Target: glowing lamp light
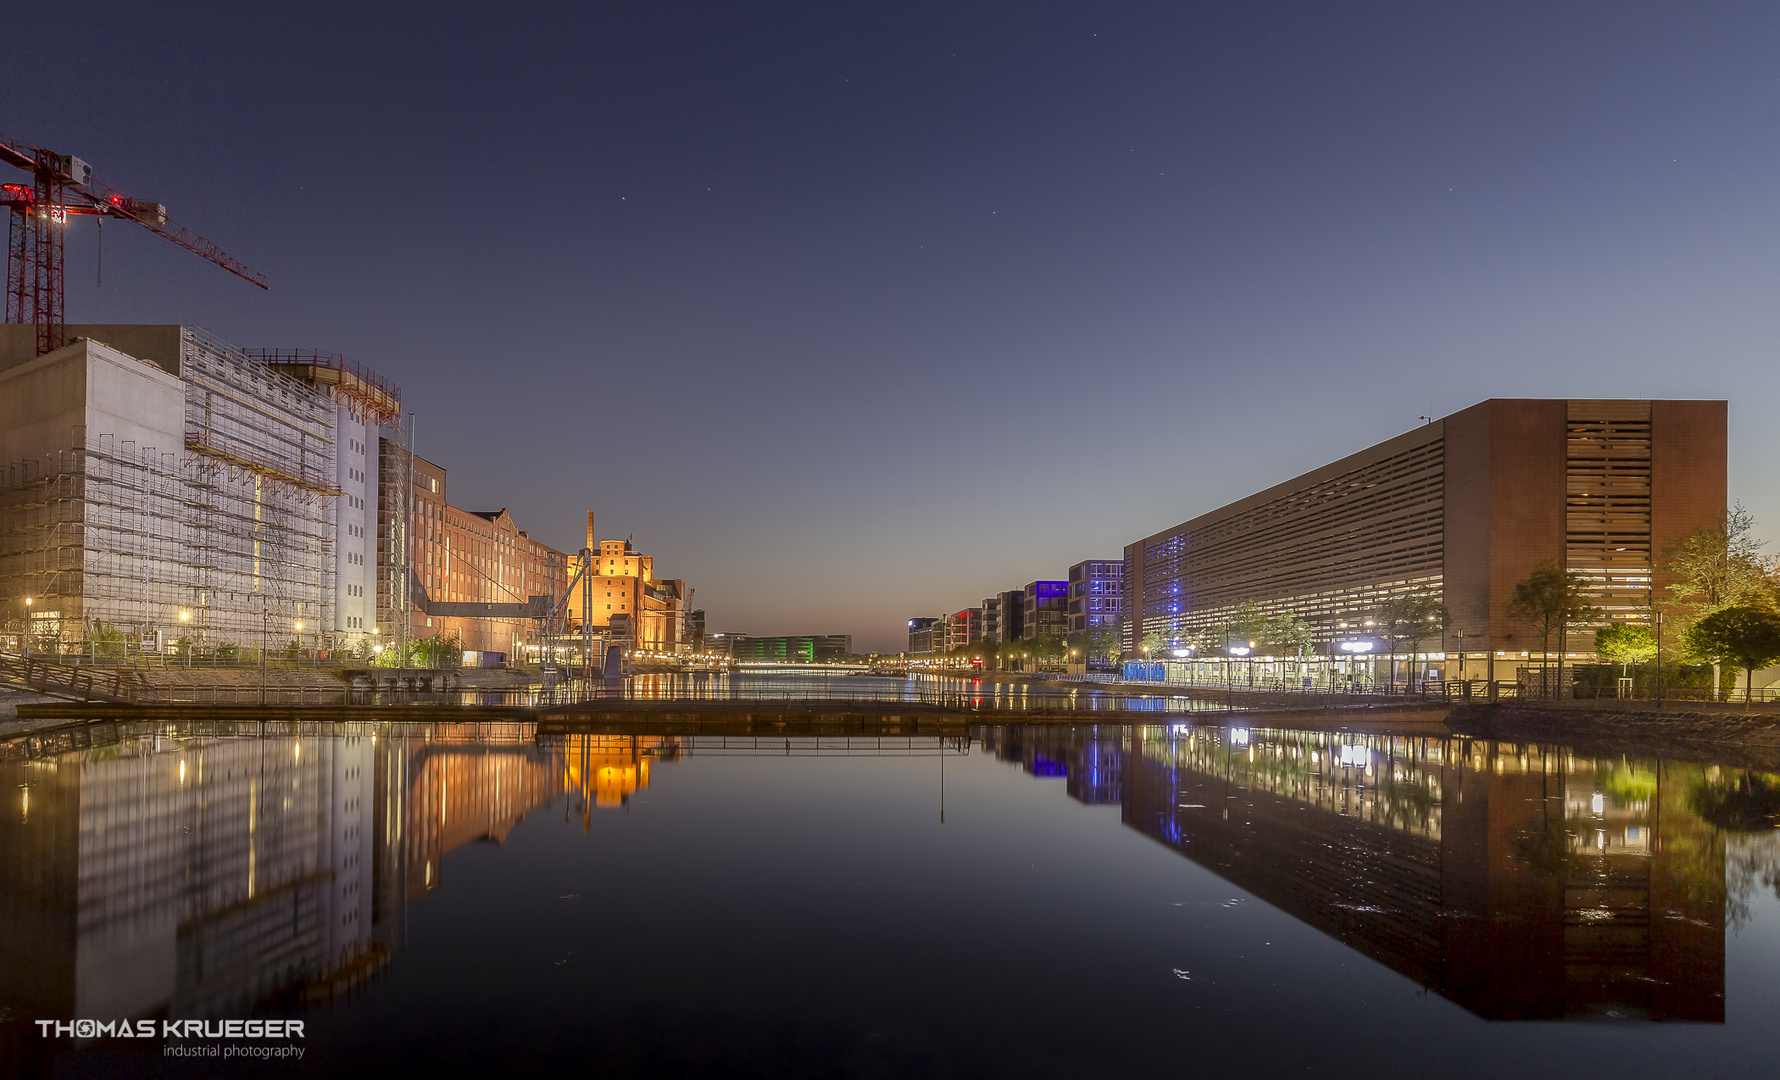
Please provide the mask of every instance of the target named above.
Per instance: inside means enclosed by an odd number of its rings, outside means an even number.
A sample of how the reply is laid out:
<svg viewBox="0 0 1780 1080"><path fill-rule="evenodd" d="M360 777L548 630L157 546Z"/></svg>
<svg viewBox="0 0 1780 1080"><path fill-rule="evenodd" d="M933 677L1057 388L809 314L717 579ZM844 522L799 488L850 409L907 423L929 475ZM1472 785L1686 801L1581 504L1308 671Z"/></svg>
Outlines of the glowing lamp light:
<svg viewBox="0 0 1780 1080"><path fill-rule="evenodd" d="M1363 653L1372 651L1373 647L1373 643L1368 641L1344 641L1339 643L1339 647L1343 652L1352 653Z"/></svg>
<svg viewBox="0 0 1780 1080"><path fill-rule="evenodd" d="M1172 655L1176 657L1186 657L1191 655L1191 649L1185 648L1172 650Z"/></svg>
<svg viewBox="0 0 1780 1080"><path fill-rule="evenodd" d="M1591 811L1596 814L1600 814L1604 812L1604 795L1597 793L1592 796L1591 803Z"/></svg>
<svg viewBox="0 0 1780 1080"><path fill-rule="evenodd" d="M1251 650L1248 646L1230 646L1228 651L1231 655L1240 656L1245 656L1249 654Z"/></svg>

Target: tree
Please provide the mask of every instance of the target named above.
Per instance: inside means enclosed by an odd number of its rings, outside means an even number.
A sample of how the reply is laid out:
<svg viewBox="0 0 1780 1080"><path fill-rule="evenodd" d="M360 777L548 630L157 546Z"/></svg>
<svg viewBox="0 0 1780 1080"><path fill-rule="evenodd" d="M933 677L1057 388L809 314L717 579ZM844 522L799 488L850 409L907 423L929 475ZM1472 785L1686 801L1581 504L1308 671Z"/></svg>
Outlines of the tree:
<svg viewBox="0 0 1780 1080"><path fill-rule="evenodd" d="M1162 635L1158 632L1153 631L1144 635L1141 641L1141 650L1146 660L1156 660L1162 657L1167 647Z"/></svg>
<svg viewBox="0 0 1780 1080"><path fill-rule="evenodd" d="M1569 625L1576 622L1590 622L1600 618L1601 611L1588 600L1586 580L1579 574L1564 570L1554 558L1539 563L1528 577L1515 585L1505 608L1508 618L1521 623L1541 637L1541 673L1542 689L1549 684L1546 674L1549 664L1550 637L1554 632L1559 635L1560 655L1558 675L1562 680L1562 652Z"/></svg>
<svg viewBox="0 0 1780 1080"><path fill-rule="evenodd" d="M1395 658L1400 646L1407 646L1413 666L1418 657L1421 644L1430 637L1443 637L1450 623L1450 613L1437 594L1427 589L1420 589L1392 597L1379 608L1376 619L1389 645L1392 682L1395 678Z"/></svg>
<svg viewBox="0 0 1780 1080"><path fill-rule="evenodd" d="M1732 606L1709 614L1689 628L1687 644L1691 651L1720 663L1734 664L1746 671L1746 702L1752 699L1753 671L1780 661L1780 616L1769 610L1751 606Z"/></svg>
<svg viewBox="0 0 1780 1080"><path fill-rule="evenodd" d="M1308 623L1294 614L1284 613L1266 620L1260 630L1259 639L1275 650L1282 656L1292 654L1311 645L1312 641L1312 629Z"/></svg>
<svg viewBox="0 0 1780 1080"><path fill-rule="evenodd" d="M1671 603L1683 610L1683 616L1697 619L1731 606L1772 607L1776 603L1774 569L1759 553L1764 543L1753 535L1754 517L1738 503L1712 524L1697 529L1686 538L1664 549L1657 561L1657 569L1674 579L1667 587Z"/></svg>
<svg viewBox="0 0 1780 1080"><path fill-rule="evenodd" d="M1226 644L1239 640L1249 644L1253 647L1263 643L1269 620L1257 603L1245 602L1236 607L1228 617L1226 628Z"/></svg>
<svg viewBox="0 0 1780 1080"><path fill-rule="evenodd" d="M1658 652L1654 633L1650 627L1631 623L1614 623L1598 629L1595 636L1595 650L1598 655L1609 662L1622 663L1622 676L1627 675L1631 664L1641 664L1655 658Z"/></svg>
<svg viewBox="0 0 1780 1080"><path fill-rule="evenodd" d="M1119 638L1116 628L1106 625L1091 627L1084 633L1083 657L1095 657L1112 660L1117 658Z"/></svg>

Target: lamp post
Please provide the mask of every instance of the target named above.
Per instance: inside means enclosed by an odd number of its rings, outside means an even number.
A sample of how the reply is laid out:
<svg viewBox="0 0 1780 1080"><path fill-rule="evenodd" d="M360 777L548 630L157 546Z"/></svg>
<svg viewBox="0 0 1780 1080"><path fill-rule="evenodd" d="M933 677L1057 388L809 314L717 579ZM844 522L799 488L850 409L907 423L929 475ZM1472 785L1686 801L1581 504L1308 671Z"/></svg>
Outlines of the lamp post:
<svg viewBox="0 0 1780 1080"><path fill-rule="evenodd" d="M178 615L182 624L181 647L185 667L190 668L190 661L191 643L189 637L183 630L184 625L189 623L192 613L188 610L182 609Z"/></svg>
<svg viewBox="0 0 1780 1080"><path fill-rule="evenodd" d="M24 636L25 642L24 655L28 662L30 657L31 607L33 603L33 598L28 596L24 598L25 616Z"/></svg>
<svg viewBox="0 0 1780 1080"><path fill-rule="evenodd" d="M303 623L297 620L294 624L298 656L294 658L299 666L302 648L301 643L301 635L303 628Z"/></svg>

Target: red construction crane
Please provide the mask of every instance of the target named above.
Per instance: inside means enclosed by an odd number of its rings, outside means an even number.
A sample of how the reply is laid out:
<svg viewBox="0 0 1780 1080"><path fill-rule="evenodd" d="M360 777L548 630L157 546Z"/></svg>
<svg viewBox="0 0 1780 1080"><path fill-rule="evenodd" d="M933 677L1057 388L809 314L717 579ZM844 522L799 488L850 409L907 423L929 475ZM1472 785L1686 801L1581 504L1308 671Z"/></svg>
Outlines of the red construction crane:
<svg viewBox="0 0 1780 1080"><path fill-rule="evenodd" d="M111 217L130 221L264 289L269 288L264 276L242 264L208 240L170 221L163 204L133 199L91 178L91 168L78 158L0 137L0 161L31 173L32 184L0 184L0 204L10 208L5 320L9 323L35 323L39 356L64 346L65 342L64 231L71 216Z"/></svg>

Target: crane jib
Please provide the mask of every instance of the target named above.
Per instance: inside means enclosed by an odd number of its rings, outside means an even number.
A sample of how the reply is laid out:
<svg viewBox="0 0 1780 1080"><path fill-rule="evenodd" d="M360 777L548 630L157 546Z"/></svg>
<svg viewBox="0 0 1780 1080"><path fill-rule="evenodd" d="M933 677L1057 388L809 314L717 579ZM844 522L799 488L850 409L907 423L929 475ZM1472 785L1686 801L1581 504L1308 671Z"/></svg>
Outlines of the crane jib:
<svg viewBox="0 0 1780 1080"><path fill-rule="evenodd" d="M270 290L266 278L203 237L168 220L164 205L135 199L92 179L90 165L78 158L0 137L0 162L32 173L32 185L9 184L0 202L19 216L13 227L21 230L8 252L7 322L36 324L39 355L61 347L65 337L63 259L65 227L69 216L113 217L131 221L264 290Z"/></svg>

